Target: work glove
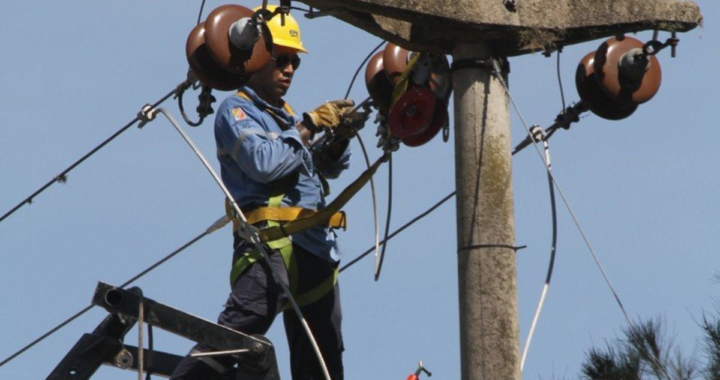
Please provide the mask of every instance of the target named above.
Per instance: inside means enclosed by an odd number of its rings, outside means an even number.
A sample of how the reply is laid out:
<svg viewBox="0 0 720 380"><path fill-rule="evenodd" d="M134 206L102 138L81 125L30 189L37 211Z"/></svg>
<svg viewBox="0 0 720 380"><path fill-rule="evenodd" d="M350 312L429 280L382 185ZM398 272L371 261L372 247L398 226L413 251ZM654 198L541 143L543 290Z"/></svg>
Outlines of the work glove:
<svg viewBox="0 0 720 380"><path fill-rule="evenodd" d="M303 114L303 124L309 129L314 132L318 132L326 128L334 128L339 125L344 114L352 110L354 105L354 101L350 99L343 99L341 100L330 101L323 104L312 111Z"/></svg>

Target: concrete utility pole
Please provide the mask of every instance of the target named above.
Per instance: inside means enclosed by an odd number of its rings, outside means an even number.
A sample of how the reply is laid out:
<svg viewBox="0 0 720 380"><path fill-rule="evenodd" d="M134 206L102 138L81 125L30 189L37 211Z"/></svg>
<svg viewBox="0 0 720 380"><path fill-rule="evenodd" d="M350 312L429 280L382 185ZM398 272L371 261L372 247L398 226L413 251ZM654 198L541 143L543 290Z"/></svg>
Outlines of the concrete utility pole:
<svg viewBox="0 0 720 380"><path fill-rule="evenodd" d="M462 379L520 379L518 329L514 219L511 168L510 123L507 98L503 95L505 91L500 82L493 78L492 67L460 69L454 73L455 127L457 208L458 276L459 283ZM453 58L456 63L466 59L487 61L493 56L489 46L481 43L457 45L453 52Z"/></svg>
<svg viewBox="0 0 720 380"><path fill-rule="evenodd" d="M461 372L463 380L520 380L513 203L511 173L510 120L506 93L488 65L488 58L501 59L540 50L553 51L564 46L641 30L688 31L698 26L702 19L698 6L692 2L676 0L299 0L337 18L410 50L452 54L454 61L475 60L476 64L465 65L454 73L458 254L461 350Z"/></svg>

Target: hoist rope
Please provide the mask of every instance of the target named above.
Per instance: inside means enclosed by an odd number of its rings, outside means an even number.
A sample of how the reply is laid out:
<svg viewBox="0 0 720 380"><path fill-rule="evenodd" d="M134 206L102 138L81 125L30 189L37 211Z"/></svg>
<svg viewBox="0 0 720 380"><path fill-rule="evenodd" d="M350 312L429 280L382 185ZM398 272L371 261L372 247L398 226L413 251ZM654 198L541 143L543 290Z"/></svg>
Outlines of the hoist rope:
<svg viewBox="0 0 720 380"><path fill-rule="evenodd" d="M141 120L139 116L137 117L124 126L89 152L76 161L66 169L52 179L13 208L0 217L0 223L19 209L26 204L30 204L34 199L37 196L56 182L64 182L67 178L67 174L80 164L100 150L136 123ZM154 108L158 106L166 100L178 92L178 89L190 85L187 80L185 81L155 103L151 106Z"/></svg>
<svg viewBox="0 0 720 380"><path fill-rule="evenodd" d="M149 267L125 282L118 288L123 289L175 256L200 240L204 237L221 228L229 222L229 219L224 215L202 233L197 236ZM90 310L94 306L91 304L78 312L30 343L7 358L0 362L0 367L11 361L15 358L61 329Z"/></svg>
<svg viewBox="0 0 720 380"><path fill-rule="evenodd" d="M154 116L154 112L162 113L169 121L190 147L208 171L230 202L241 221L244 226L240 229L250 237L249 241L253 242L272 271L273 276L282 289L305 331L323 371L326 380L332 380L330 376L324 359L314 336L305 318L289 288L288 284L284 282L277 271L271 263L269 255L265 246L261 241L256 231L250 228L245 217L234 198L202 153L169 112L162 108L147 110L146 114L151 120Z"/></svg>
<svg viewBox="0 0 720 380"><path fill-rule="evenodd" d="M573 210L570 204L551 170L548 170L548 174L552 180L554 186L560 195L566 208L571 216L586 245L610 290L627 322L632 324L623 305L602 264L598 256L590 243L589 239ZM502 76L502 72L497 60L492 60L494 68L494 75L502 85L522 124L528 134L530 134L530 129L518 107L509 89ZM544 162L543 155L539 148L537 143L534 142L533 145L540 159Z"/></svg>

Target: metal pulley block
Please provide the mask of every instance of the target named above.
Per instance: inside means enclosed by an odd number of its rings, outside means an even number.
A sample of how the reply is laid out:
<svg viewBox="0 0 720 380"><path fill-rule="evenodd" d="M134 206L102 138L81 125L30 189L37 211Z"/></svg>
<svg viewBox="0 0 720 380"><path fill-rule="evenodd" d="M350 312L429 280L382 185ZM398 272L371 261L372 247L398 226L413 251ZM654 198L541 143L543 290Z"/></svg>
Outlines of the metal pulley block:
<svg viewBox="0 0 720 380"><path fill-rule="evenodd" d="M450 67L446 57L440 54L418 53L410 52L389 42L384 50L374 55L370 60L366 69L366 86L374 104L382 114L387 115L387 123L390 134L409 146L419 146L428 142L442 129L448 126L447 104L452 90Z"/></svg>
<svg viewBox="0 0 720 380"><path fill-rule="evenodd" d="M415 87L404 93L396 102L390 111L388 119L388 125L391 133L402 140L409 137L418 135L430 127L432 123L436 107L437 102L435 94L430 89L422 87Z"/></svg>
<svg viewBox="0 0 720 380"><path fill-rule="evenodd" d="M217 90L226 91L236 89L242 84L249 74L259 71L270 60L270 52L267 47L267 41L263 38L259 38L260 31L254 23L256 13L245 7L230 4L221 6L213 10L205 21L199 24L190 32L186 44L186 56L191 69L201 82Z"/></svg>
<svg viewBox="0 0 720 380"><path fill-rule="evenodd" d="M438 98L432 120L429 126L423 132L399 139L405 144L410 147L417 147L423 145L433 139L442 129L447 127L449 120L449 116L447 106Z"/></svg>

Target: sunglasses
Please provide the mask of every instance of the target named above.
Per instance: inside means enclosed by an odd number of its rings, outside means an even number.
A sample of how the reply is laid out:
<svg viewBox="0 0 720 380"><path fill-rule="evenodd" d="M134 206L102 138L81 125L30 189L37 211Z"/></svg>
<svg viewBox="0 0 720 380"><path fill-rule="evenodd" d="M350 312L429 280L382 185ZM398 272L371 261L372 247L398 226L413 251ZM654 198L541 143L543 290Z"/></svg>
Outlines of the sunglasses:
<svg viewBox="0 0 720 380"><path fill-rule="evenodd" d="M282 54L272 58L275 62L277 68L282 69L286 67L289 63L292 66L293 70L297 70L300 65L301 61L300 57L296 55Z"/></svg>

